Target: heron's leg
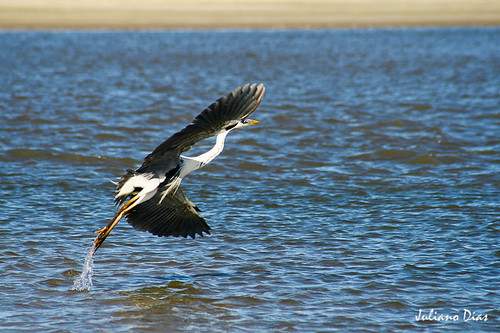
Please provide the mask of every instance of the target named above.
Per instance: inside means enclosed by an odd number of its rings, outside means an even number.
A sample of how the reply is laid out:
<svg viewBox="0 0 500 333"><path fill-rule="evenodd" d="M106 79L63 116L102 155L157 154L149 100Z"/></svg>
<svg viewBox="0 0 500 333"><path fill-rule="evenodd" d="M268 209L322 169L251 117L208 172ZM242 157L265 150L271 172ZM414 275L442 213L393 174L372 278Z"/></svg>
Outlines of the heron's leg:
<svg viewBox="0 0 500 333"><path fill-rule="evenodd" d="M92 253L93 255L102 244L111 231L122 217L130 210L135 207L135 203L140 197L138 193L137 195L133 197L128 201L121 206L119 210L109 224L105 227L101 229L95 232L100 234L94 239L94 248Z"/></svg>

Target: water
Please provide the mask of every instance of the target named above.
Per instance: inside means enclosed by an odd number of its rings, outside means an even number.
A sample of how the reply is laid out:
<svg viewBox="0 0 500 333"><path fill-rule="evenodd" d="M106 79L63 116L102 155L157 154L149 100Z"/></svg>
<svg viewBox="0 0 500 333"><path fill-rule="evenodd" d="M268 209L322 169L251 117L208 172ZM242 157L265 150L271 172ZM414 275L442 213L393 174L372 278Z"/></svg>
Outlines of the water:
<svg viewBox="0 0 500 333"><path fill-rule="evenodd" d="M142 32L0 32L0 164L0 326L3 331L201 332L450 331L492 332L500 329L500 257L499 236L500 208L500 57L499 28L294 31ZM190 175L183 183L185 193L199 207L212 229L212 235L195 239L160 238L133 230L124 220L119 223L94 258L92 286L76 291L72 282L82 274L86 255L97 230L105 226L114 215L112 182L127 168L133 168L166 137L185 126L201 110L223 94L247 82L265 82L267 89L264 101L253 117L261 124L230 133L224 153L206 167ZM443 315L461 315L458 321L415 320L420 311L428 315L431 310ZM464 309L485 317L489 320L463 320ZM192 155L206 150L212 141L195 148Z"/></svg>
<svg viewBox="0 0 500 333"><path fill-rule="evenodd" d="M81 291L89 291L93 285L92 281L94 265L93 256L95 249L95 244L87 251L81 273L78 276L74 278L72 290Z"/></svg>

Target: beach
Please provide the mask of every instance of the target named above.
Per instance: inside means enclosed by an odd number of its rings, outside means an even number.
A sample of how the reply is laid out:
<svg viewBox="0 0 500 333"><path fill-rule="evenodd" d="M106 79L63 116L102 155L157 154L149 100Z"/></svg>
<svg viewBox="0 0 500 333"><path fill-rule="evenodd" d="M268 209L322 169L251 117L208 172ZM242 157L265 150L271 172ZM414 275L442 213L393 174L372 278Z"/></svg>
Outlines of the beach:
<svg viewBox="0 0 500 333"><path fill-rule="evenodd" d="M494 26L500 24L500 0L434 0L318 0L304 1L268 0L242 1L220 0L189 0L185 1L159 0L144 0L139 2L131 0L26 0L21 2L14 0L0 0L0 29L123 29L127 30L148 29L198 29L255 28L285 29L292 28L306 29L323 28L443 26Z"/></svg>

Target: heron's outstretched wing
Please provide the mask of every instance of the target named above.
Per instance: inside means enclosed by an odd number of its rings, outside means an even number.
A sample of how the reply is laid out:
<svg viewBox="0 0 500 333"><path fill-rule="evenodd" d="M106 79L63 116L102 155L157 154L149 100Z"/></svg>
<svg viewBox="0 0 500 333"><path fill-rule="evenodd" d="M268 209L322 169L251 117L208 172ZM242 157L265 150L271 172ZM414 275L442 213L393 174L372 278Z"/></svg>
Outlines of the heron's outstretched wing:
<svg viewBox="0 0 500 333"><path fill-rule="evenodd" d="M185 237L190 236L194 239L196 234L203 236L203 232L210 234L210 228L198 212L198 208L190 201L189 201L180 188L179 188L174 195L168 194L162 199L162 190L158 191L154 197L136 206L127 213L126 217L131 225L137 230L144 231L148 231L155 235L162 236L181 236Z"/></svg>
<svg viewBox="0 0 500 333"><path fill-rule="evenodd" d="M150 155L146 157L145 164L149 160L160 157L168 151L173 149L182 152L189 150L192 145L202 140L216 135L221 132L228 123L235 120L244 120L255 110L260 103L263 97L265 89L264 84L246 84L245 86L239 87L232 92L220 98L203 111L186 127L173 135L157 147Z"/></svg>

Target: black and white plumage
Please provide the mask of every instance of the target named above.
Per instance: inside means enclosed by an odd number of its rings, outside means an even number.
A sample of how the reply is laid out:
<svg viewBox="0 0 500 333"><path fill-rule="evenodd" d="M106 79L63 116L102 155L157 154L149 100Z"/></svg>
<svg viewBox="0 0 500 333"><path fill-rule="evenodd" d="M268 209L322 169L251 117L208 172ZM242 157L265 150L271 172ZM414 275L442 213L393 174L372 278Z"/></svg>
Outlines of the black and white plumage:
<svg viewBox="0 0 500 333"><path fill-rule="evenodd" d="M157 147L152 153L147 156L141 166L136 170L128 170L121 178L116 188L115 203L121 206L118 212L107 226L97 231L99 234L94 241L94 253L100 246L119 220L124 216L135 229L142 231L148 231L155 235L162 236L191 236L209 234L210 227L199 213L199 209L187 198L179 187L181 182L189 173L206 165L222 152L227 134L232 130L258 123L259 122L247 118L259 106L265 91L264 84L247 84L220 98L201 113L186 127L173 135ZM207 152L195 157L187 157L182 154L190 149L192 145L202 140L216 135L216 142L213 148Z"/></svg>

